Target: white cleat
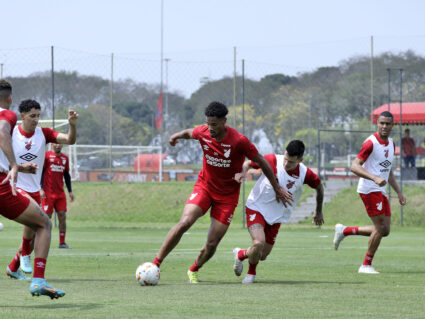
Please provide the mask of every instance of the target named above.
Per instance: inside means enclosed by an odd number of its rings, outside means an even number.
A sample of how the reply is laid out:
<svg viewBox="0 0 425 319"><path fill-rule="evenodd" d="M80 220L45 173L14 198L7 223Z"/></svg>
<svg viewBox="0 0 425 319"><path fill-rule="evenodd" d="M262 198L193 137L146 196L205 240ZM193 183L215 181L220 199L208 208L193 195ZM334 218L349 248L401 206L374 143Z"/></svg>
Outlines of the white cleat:
<svg viewBox="0 0 425 319"><path fill-rule="evenodd" d="M240 276L242 274L243 268L243 261L239 260L238 256L238 252L242 249L237 247L233 249L234 259L234 267L233 265L234 272L236 276Z"/></svg>
<svg viewBox="0 0 425 319"><path fill-rule="evenodd" d="M375 270L373 266L371 265L361 265L358 271L358 273L369 274L379 274L379 272Z"/></svg>
<svg viewBox="0 0 425 319"><path fill-rule="evenodd" d="M333 241L335 250L337 250L341 242L345 237L345 236L343 233L343 231L348 227L341 224L336 224L335 227L335 232L334 239Z"/></svg>
<svg viewBox="0 0 425 319"><path fill-rule="evenodd" d="M20 259L20 267L24 273L32 273L32 270L31 259L30 255L22 256L21 254Z"/></svg>
<svg viewBox="0 0 425 319"><path fill-rule="evenodd" d="M247 273L245 277L242 281L243 284L250 284L254 283L255 279L255 275L248 274Z"/></svg>

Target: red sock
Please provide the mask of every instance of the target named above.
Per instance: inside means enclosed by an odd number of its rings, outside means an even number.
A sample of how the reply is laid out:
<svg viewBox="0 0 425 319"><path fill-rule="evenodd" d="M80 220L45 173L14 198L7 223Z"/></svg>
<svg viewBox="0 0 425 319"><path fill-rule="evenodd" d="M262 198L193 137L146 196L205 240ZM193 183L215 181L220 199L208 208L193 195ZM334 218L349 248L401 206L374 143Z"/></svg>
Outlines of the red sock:
<svg viewBox="0 0 425 319"><path fill-rule="evenodd" d="M31 244L32 238L28 239L27 240L24 236L23 238L22 243L22 250L21 254L22 256L26 256L31 254Z"/></svg>
<svg viewBox="0 0 425 319"><path fill-rule="evenodd" d="M59 234L60 244L64 244L65 242L65 236L66 232L64 231L60 231Z"/></svg>
<svg viewBox="0 0 425 319"><path fill-rule="evenodd" d="M19 269L20 263L20 257L19 252L18 252L9 265L9 269L13 272L15 272Z"/></svg>
<svg viewBox="0 0 425 319"><path fill-rule="evenodd" d="M363 265L371 265L372 263L372 262L374 255L371 255L367 253L364 260Z"/></svg>
<svg viewBox="0 0 425 319"><path fill-rule="evenodd" d="M46 264L46 259L40 258L35 258L34 261L34 273L33 278L43 278L44 280L44 276Z"/></svg>
<svg viewBox="0 0 425 319"><path fill-rule="evenodd" d="M240 251L239 249L238 255L238 259L241 260L241 261L246 259L247 257L248 259L247 253L247 249L241 249Z"/></svg>
<svg viewBox="0 0 425 319"><path fill-rule="evenodd" d="M196 259L194 263L189 269L190 271L194 272L198 271L200 267L198 265Z"/></svg>
<svg viewBox="0 0 425 319"><path fill-rule="evenodd" d="M358 235L359 231L358 230L359 227L357 226L355 227L346 227L343 232L344 236L354 235Z"/></svg>
<svg viewBox="0 0 425 319"><path fill-rule="evenodd" d="M254 275L256 275L256 268L258 264L259 263L253 264L249 263L249 268L247 274Z"/></svg>
<svg viewBox="0 0 425 319"><path fill-rule="evenodd" d="M157 266L159 268L163 260L162 260L157 257L156 256L153 262L153 264Z"/></svg>

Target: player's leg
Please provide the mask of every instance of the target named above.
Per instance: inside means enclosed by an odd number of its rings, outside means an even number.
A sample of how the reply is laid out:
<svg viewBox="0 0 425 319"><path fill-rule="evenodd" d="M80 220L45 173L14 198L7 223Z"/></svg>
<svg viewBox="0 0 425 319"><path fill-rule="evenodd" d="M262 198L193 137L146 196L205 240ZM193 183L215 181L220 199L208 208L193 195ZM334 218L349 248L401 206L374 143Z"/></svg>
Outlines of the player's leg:
<svg viewBox="0 0 425 319"><path fill-rule="evenodd" d="M72 248L65 243L66 230L66 211L60 210L61 211L57 211L57 214L59 222L59 248Z"/></svg>
<svg viewBox="0 0 425 319"><path fill-rule="evenodd" d="M204 212L203 212L202 208L197 205L193 204L186 204L184 208L183 213L180 220L168 233L155 259L154 263L159 267L160 264L175 247L179 242L184 233L194 224L199 217L203 216Z"/></svg>

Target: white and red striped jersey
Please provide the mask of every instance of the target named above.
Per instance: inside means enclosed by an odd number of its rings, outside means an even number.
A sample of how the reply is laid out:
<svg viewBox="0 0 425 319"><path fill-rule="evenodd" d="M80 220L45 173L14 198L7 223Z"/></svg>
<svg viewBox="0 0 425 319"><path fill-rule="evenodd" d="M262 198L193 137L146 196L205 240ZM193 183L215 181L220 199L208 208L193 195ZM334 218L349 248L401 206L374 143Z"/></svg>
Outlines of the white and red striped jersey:
<svg viewBox="0 0 425 319"><path fill-rule="evenodd" d="M10 124L11 128L10 134L12 135L12 132L15 126L17 121L17 117L15 113L12 111L0 107L0 120L4 120L8 122ZM9 170L9 162L2 150L0 148L0 172L8 172Z"/></svg>
<svg viewBox="0 0 425 319"><path fill-rule="evenodd" d="M388 182L389 175L391 170L395 149L395 145L391 137L386 142L381 139L377 133L375 133L366 139L362 146L362 148L356 157L364 161L363 168L370 173L385 179ZM379 186L371 180L363 178L360 178L357 190L358 193L367 194L373 192L379 192L386 193L386 186Z"/></svg>
<svg viewBox="0 0 425 319"><path fill-rule="evenodd" d="M261 175L251 191L248 197L246 206L251 209L260 212L263 216L266 222L270 225L277 223L286 223L289 219L302 194L304 184L308 184L311 188L316 188L321 184L319 177L301 162L294 171L287 172L284 167L284 155L278 155L270 154L273 156L268 155L264 156L271 166L276 176L280 186L292 194L294 201L286 207L282 203L277 201L275 192L270 182L264 174ZM257 166L251 165L255 168Z"/></svg>
<svg viewBox="0 0 425 319"><path fill-rule="evenodd" d="M23 164L29 162L37 163L38 168L36 174L18 173L18 177L16 186L28 192L38 192L41 188L40 181L41 183L41 176L43 168L47 143L55 143L58 133L49 128L43 128L37 127L33 133L25 133L20 125L14 128L12 136L12 140L15 157L18 164Z"/></svg>

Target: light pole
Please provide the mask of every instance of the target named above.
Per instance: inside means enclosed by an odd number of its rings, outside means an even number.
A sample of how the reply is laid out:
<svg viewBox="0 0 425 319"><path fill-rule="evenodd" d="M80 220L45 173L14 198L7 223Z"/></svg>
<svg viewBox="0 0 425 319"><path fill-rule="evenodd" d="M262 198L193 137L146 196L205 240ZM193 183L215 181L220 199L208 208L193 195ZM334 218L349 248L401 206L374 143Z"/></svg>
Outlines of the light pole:
<svg viewBox="0 0 425 319"><path fill-rule="evenodd" d="M165 63L165 74L166 78L165 89L165 123L164 127L166 131L167 128L168 118L168 93L169 89L168 82L168 62L172 59L166 58L164 59Z"/></svg>

